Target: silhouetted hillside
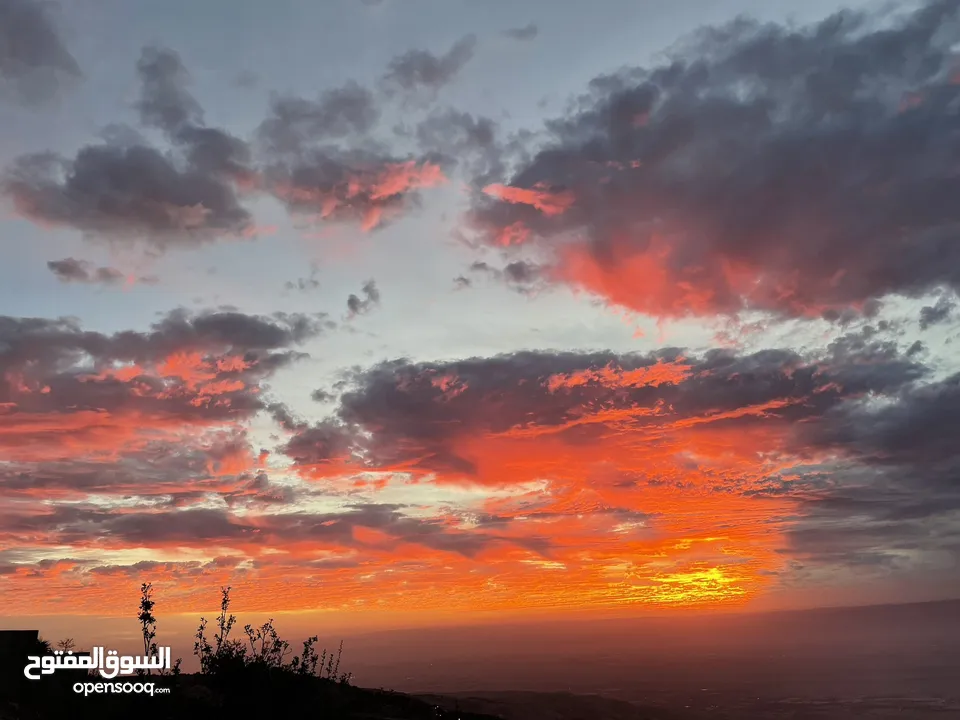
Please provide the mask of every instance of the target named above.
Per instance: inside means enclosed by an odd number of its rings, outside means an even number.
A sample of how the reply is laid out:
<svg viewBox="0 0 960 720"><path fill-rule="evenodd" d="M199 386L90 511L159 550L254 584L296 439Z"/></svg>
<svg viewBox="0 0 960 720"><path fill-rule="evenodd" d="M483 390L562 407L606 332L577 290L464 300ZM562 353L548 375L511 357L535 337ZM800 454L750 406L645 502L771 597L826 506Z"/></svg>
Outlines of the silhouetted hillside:
<svg viewBox="0 0 960 720"><path fill-rule="evenodd" d="M89 717L104 720L139 718L143 720L217 720L223 718L274 717L288 718L307 717L322 720L498 720L495 716L478 713L458 712L448 702L444 710L424 700L394 692L362 689L320 678L266 673L257 677L247 676L226 683L200 674L160 678L132 678L132 682L155 682L154 695L138 694L75 694L69 684L37 682L36 692L0 703L0 720L43 720L68 717ZM162 688L170 688L169 694L156 692ZM101 679L87 677L86 681L96 682Z"/></svg>
<svg viewBox="0 0 960 720"><path fill-rule="evenodd" d="M211 633L203 617L195 634L194 653L200 661L201 673L188 675L180 672L181 658L168 668L105 680L96 670L62 668L32 680L23 675L29 657L69 651L75 657L89 654L75 649L71 638L57 643L57 651L35 631L7 631L0 642L0 669L4 669L0 693L0 720L43 720L78 715L100 719L178 720L262 717L292 718L305 715L318 720L497 720L492 715L458 712L455 701L444 708L400 693L351 687L351 674L340 670L342 643L336 652L316 651L317 636L304 640L301 652L293 653L289 643L279 637L271 620L258 627L243 626L241 638L231 635L237 620L230 612L230 588L221 588L221 609ZM143 640L144 657L158 657L156 605L151 584L143 583L137 616Z"/></svg>

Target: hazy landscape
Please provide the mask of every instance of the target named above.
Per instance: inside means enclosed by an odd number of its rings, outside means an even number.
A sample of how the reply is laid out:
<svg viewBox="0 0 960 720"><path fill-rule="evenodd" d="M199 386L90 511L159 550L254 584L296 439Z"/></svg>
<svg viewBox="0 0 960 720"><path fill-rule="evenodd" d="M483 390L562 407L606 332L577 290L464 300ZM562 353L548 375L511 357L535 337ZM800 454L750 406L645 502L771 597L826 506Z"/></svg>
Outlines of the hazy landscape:
<svg viewBox="0 0 960 720"><path fill-rule="evenodd" d="M359 638L350 642L351 666L362 678L407 692L452 693L486 691L535 691L595 694L639 704L719 718L838 718L871 717L960 717L960 685L956 682L960 661L960 601L928 604L809 611L758 616L568 623L545 628L515 627L451 630L441 638L426 639L420 634ZM403 669L375 664L377 646L407 649L409 661ZM541 701L531 698L523 702L529 708Z"/></svg>
<svg viewBox="0 0 960 720"><path fill-rule="evenodd" d="M715 616L619 618L598 621L534 622L446 628L434 632L417 629L346 636L344 661L357 687L406 693L432 706L510 720L698 720L702 718L776 720L844 720L856 718L960 718L960 687L956 683L960 661L960 601L941 602ZM184 673L194 672L195 658L186 658ZM174 691L192 698L188 686L174 686ZM401 717L421 717L408 708ZM376 709L385 701L367 700Z"/></svg>

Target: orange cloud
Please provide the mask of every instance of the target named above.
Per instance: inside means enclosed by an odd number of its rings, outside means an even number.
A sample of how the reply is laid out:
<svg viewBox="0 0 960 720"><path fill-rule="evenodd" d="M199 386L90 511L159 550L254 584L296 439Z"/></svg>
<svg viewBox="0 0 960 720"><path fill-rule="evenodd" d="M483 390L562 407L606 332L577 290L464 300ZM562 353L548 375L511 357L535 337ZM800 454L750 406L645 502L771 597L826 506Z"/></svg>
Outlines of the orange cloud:
<svg viewBox="0 0 960 720"><path fill-rule="evenodd" d="M446 183L447 179L439 166L433 163L427 162L420 164L414 161L388 165L377 173L372 180L365 183L358 178L351 180L347 197L354 197L360 194L368 194L373 200L381 200L405 193L417 188L430 188Z"/></svg>
<svg viewBox="0 0 960 720"><path fill-rule="evenodd" d="M549 217L562 214L574 204L575 198L572 192L568 191L553 192L544 185L539 184L531 188L522 188L506 186L499 184L490 184L483 189L483 193L510 203L529 205Z"/></svg>
<svg viewBox="0 0 960 720"><path fill-rule="evenodd" d="M791 481L797 466L829 462L834 449L798 443L798 427L814 424L865 390L862 359L843 356L813 362L791 352L769 350L745 357L726 352L701 355L671 351L648 355L528 353L447 363L379 366L358 374L332 418L311 425L279 406L270 407L287 436L274 454L258 451L240 426L189 428L175 421L162 433L159 419L151 419L152 438L109 415L83 418L81 423L105 422L100 447L74 448L71 460L30 450L0 482L0 491L15 504L0 511L0 544L17 550L16 561L6 563L0 550L0 588L14 613L53 607L66 594L79 611L100 613L117 607L141 578L149 577L163 594L168 612L196 611L210 604L210 588L230 583L243 610L492 611L631 607L691 608L736 607L753 601L775 584L790 558L791 535L817 486ZM183 350L137 365L194 386L196 392L226 380L210 373L249 371L249 359L230 353L211 359ZM912 371L898 361L874 358L874 390L896 392ZM25 437L38 437L41 419L18 426ZM278 469L284 456L294 464L288 473ZM64 418L41 418L56 427ZM127 383L140 377L126 369Z"/></svg>
<svg viewBox="0 0 960 720"><path fill-rule="evenodd" d="M688 378L691 366L675 362L658 361L655 365L627 371L610 366L597 370L584 370L573 373L553 375L547 381L547 386L551 392L564 388L570 388L591 383L596 383L609 387L640 387L648 385L657 386L666 383L675 384Z"/></svg>
<svg viewBox="0 0 960 720"><path fill-rule="evenodd" d="M272 184L271 192L298 212L315 212L319 220L358 220L363 230L370 231L382 225L386 220L399 212L406 197L417 190L435 187L445 183L447 179L439 165L428 161L420 162L419 161L389 162L373 167L341 167L339 178L322 182L299 181L295 176L280 178Z"/></svg>

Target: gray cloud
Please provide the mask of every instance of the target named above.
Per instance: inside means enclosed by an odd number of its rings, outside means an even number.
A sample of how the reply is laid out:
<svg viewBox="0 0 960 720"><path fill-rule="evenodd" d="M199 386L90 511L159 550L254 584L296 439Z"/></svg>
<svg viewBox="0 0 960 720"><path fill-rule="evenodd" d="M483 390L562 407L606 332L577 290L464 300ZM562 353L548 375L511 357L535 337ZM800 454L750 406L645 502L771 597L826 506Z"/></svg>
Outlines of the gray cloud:
<svg viewBox="0 0 960 720"><path fill-rule="evenodd" d="M355 539L354 528L369 528L385 533L393 542L409 543L470 557L492 544L503 542L522 546L542 554L550 545L546 539L534 538L513 539L480 530L458 530L439 519L410 517L404 514L402 506L383 504L363 504L349 507L340 512L326 513L293 512L275 515L259 514L255 522L222 509L194 508L145 512L113 513L90 506L55 506L50 512L28 516L0 512L0 536L23 531L45 536L48 544L81 544L94 538L113 543L131 543L139 546L154 547L183 542L216 541L222 544L256 541L271 547L291 542L319 541L347 548L362 548L365 544Z"/></svg>
<svg viewBox="0 0 960 720"><path fill-rule="evenodd" d="M457 156L474 151L488 151L496 147L497 124L488 117L478 116L448 108L431 114L416 126L416 137L421 147L426 151L433 151Z"/></svg>
<svg viewBox="0 0 960 720"><path fill-rule="evenodd" d="M367 231L384 227L397 215L419 205L419 188L432 186L444 181L439 159L431 157L396 157L368 150L325 147L302 152L298 156L273 162L264 169L264 187L282 202L291 213L321 221L357 223Z"/></svg>
<svg viewBox="0 0 960 720"><path fill-rule="evenodd" d="M158 128L172 134L186 125L203 124L203 111L200 105L187 89L189 82L189 74L178 54L170 49L152 46L143 49L137 64L137 72L141 82L141 97L137 105L143 125Z"/></svg>
<svg viewBox="0 0 960 720"><path fill-rule="evenodd" d="M869 326L843 336L823 352L805 355L785 350L766 350L746 355L719 349L695 356L673 348L650 354L532 352L438 363L389 362L350 374L332 417L315 425L294 419L284 411L274 415L291 437L278 449L299 467L340 469L344 463L358 471L395 468L479 480L476 463L460 451L466 438L549 434L554 443L595 444L617 435L660 446L665 435L694 423L709 422L716 430L761 431L783 439L779 450L799 459L799 464L766 478L725 476L713 491L791 498L799 505L782 550L802 563L875 573L955 561L959 554L960 489L955 482L960 464L955 438L960 422L960 375L932 381L928 369ZM643 371L656 372L663 364L685 366L683 374L664 373L661 381L633 383L628 379ZM652 470L647 477L622 477L623 484L674 482ZM596 414L595 422L579 422Z"/></svg>
<svg viewBox="0 0 960 720"><path fill-rule="evenodd" d="M488 118L448 108L433 112L417 124L412 134L415 138L422 152L442 157L450 167L459 166L463 174L473 185L481 187L504 172L504 156L506 151L499 141L499 128L496 122ZM400 134L406 134L405 129L400 129Z"/></svg>
<svg viewBox="0 0 960 720"><path fill-rule="evenodd" d="M956 298L946 294L942 294L938 299L935 305L921 307L919 323L921 329L925 330L934 325L942 323L949 319L956 307Z"/></svg>
<svg viewBox="0 0 960 720"><path fill-rule="evenodd" d="M830 408L815 421L798 424L794 439L797 450L811 457L811 461L773 477L762 493L791 497L801 503L800 519L788 535L789 546L785 550L798 559L808 562L889 573L916 566L943 567L954 565L960 557L960 485L960 455L955 440L960 424L960 373L939 380L908 383L889 393L854 394L846 401Z"/></svg>
<svg viewBox="0 0 960 720"><path fill-rule="evenodd" d="M292 96L278 96L271 99L270 115L259 127L258 134L268 152L278 154L296 153L314 142L368 133L379 122L380 114L372 92L354 82L349 82L341 87L328 90L322 93L316 101Z"/></svg>
<svg viewBox="0 0 960 720"><path fill-rule="evenodd" d="M50 15L50 4L35 0L0 0L0 81L12 84L19 98L30 103L44 100L55 94L63 78L78 78L81 74L79 66L64 44Z"/></svg>
<svg viewBox="0 0 960 720"><path fill-rule="evenodd" d="M234 457L244 457L249 451L249 444L243 431L198 434L189 441L172 442L156 440L137 448L119 449L109 463L83 457L75 457L35 462L6 463L0 472L0 495L11 497L59 496L63 494L82 497L88 494L136 495L143 501L171 496L182 498L192 495L199 498L217 494L227 501L244 497L251 501L270 494L274 489L266 478L260 479L239 472L237 477L215 476L210 470Z"/></svg>
<svg viewBox="0 0 960 720"><path fill-rule="evenodd" d="M918 296L940 285L960 288L956 163L960 142L953 128L960 87L954 80L960 8L956 0L933 0L878 29L878 17L845 11L811 27L797 28L739 20L725 27L706 29L674 51L666 64L596 78L568 114L547 124L543 148L509 178L509 184L526 192L573 198L567 209L545 214L531 202L509 202L478 194L470 220L488 241L501 244L504 231L548 254L562 247L554 278L605 295L612 302L657 316L738 312L746 307L791 315L812 315L854 307L892 292ZM626 269L647 259L664 275L664 282L650 283Z"/></svg>
<svg viewBox="0 0 960 720"><path fill-rule="evenodd" d="M146 48L137 65L143 91L138 105L143 123L164 130L183 155L180 159L141 143L119 140L82 148L72 160L48 152L19 157L0 184L0 189L20 214L36 222L70 226L92 236L105 236L120 242L145 241L160 249L189 246L225 235L241 235L251 232L251 216L238 199L237 184L250 183L253 172L247 167L250 153L243 142L218 129L202 127L202 110L186 89L186 72L176 54L166 49Z"/></svg>
<svg viewBox="0 0 960 720"><path fill-rule="evenodd" d="M364 283L361 292L364 297L361 299L357 294L351 294L347 300L347 306L350 318L367 313L380 304L381 296L374 280L371 279Z"/></svg>
<svg viewBox="0 0 960 720"><path fill-rule="evenodd" d="M240 205L233 189L221 180L193 168L179 168L164 154L152 148L140 146L128 147L97 145L84 148L71 160L48 154L26 156L19 159L2 183L3 193L12 200L19 213L37 222L69 226L89 234L127 241L141 239L161 248L192 245L221 235L242 233L250 224L250 214Z"/></svg>
<svg viewBox="0 0 960 720"><path fill-rule="evenodd" d="M509 38L520 41L527 41L532 40L537 37L539 30L536 24L530 22L528 25L521 27L513 28L503 31L503 35Z"/></svg>
<svg viewBox="0 0 960 720"><path fill-rule="evenodd" d="M384 85L389 89L411 92L422 91L435 91L450 83L472 57L477 43L476 35L467 35L459 40L445 53L439 56L423 50L412 50L397 57L392 60L383 78Z"/></svg>
<svg viewBox="0 0 960 720"><path fill-rule="evenodd" d="M60 260L47 262L48 269L62 282L70 282L112 285L123 283L125 276L121 271L110 267L94 267L88 262L75 259L71 257Z"/></svg>
<svg viewBox="0 0 960 720"><path fill-rule="evenodd" d="M5 407L0 424L16 427L23 417L45 415L50 418L49 426L40 425L32 435L28 428L4 441L23 445L29 442L59 443L64 436L61 426L72 414L99 413L104 421L116 412L136 415L138 425L219 421L248 417L265 406L260 383L303 355L292 348L324 331L324 319L302 315L251 316L235 312L207 312L194 314L178 310L157 321L148 332L125 331L110 335L83 330L74 320L0 317L0 375L16 381L0 385L0 401ZM80 425L72 432L80 433L87 425ZM176 366L177 358L183 358L183 367Z"/></svg>
<svg viewBox="0 0 960 720"><path fill-rule="evenodd" d="M482 436L521 429L553 428L571 443L588 441L607 426L603 423L584 425L575 421L598 408L636 412L645 408L653 414L641 414L618 431L643 433L705 415L732 413L725 424L784 423L784 428L819 419L830 409L868 392L891 394L926 375L925 367L899 355L894 347L873 342L856 353L837 346L821 357L807 358L789 350L767 350L743 357L726 351L711 351L698 358L684 359L681 350L669 349L654 354L572 353L531 352L453 362L412 364L401 361L385 363L354 374L341 396L334 418L314 426L279 417L294 436L280 451L291 456L297 465L316 465L352 456L361 466L380 467L411 463L422 469L470 476L473 465L454 451L454 440L464 435ZM658 369L661 363L688 365L688 373L674 380L634 385L616 378ZM770 408L760 415L736 413L739 409L764 406ZM551 378L581 378L567 384L551 385ZM606 372L613 378L609 383L596 380Z"/></svg>
<svg viewBox="0 0 960 720"><path fill-rule="evenodd" d="M189 75L178 54L168 48L148 47L143 50L136 67L141 81L141 97L137 105L143 125L163 130L172 142L180 148L190 168L214 178L242 183L254 183L254 172L251 168L251 153L246 143L223 130L204 126L202 107L188 91Z"/></svg>
<svg viewBox="0 0 960 720"><path fill-rule="evenodd" d="M372 93L353 82L324 92L315 101L294 97L274 97L269 115L257 129L260 154L256 159L248 143L224 130L205 126L203 108L189 91L190 77L179 55L171 49L151 46L143 49L136 68L141 90L136 106L142 125L162 130L174 153L152 147L134 131L114 125L105 135L106 143L82 148L73 159L50 153L36 153L19 157L0 180L0 193L10 201L17 213L37 223L62 225L122 243L144 242L157 249L192 247L224 237L245 237L257 234L250 213L242 204L243 193L269 193L284 203L291 213L314 220L357 223L365 230L377 229L419 204L419 190L445 182L443 171L453 160L432 149L420 156L388 154L374 142L363 140L381 116ZM432 82L456 69L467 46L460 43L431 70L428 62L410 82ZM395 68L398 72L418 66L412 59Z"/></svg>
<svg viewBox="0 0 960 720"><path fill-rule="evenodd" d="M543 268L536 264L521 260L517 260L506 264L502 269L494 267L483 261L478 261L471 264L470 271L474 273L481 273L497 282L503 283L512 289L523 294L530 294L544 287ZM467 282L457 282L458 286L465 287L470 285L469 280L464 278Z"/></svg>
<svg viewBox="0 0 960 720"><path fill-rule="evenodd" d="M869 398L837 408L826 417L823 423L810 427L804 438L818 446L835 447L862 460L880 465L893 464L932 465L949 460L960 460L955 440L957 431L960 427L960 374L955 374L937 382L904 388L892 404L878 403Z"/></svg>
<svg viewBox="0 0 960 720"><path fill-rule="evenodd" d="M312 264L309 277L303 277L299 278L295 281L286 281L283 287L287 290L297 290L301 292L306 292L318 289L321 284L317 276L319 268L316 264Z"/></svg>

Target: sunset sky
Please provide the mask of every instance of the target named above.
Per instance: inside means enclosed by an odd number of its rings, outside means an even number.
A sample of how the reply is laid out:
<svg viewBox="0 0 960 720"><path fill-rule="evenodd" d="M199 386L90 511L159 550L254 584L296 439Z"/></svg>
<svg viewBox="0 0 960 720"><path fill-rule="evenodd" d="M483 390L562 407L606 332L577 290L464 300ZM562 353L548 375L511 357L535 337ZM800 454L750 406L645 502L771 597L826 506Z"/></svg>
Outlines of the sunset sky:
<svg viewBox="0 0 960 720"><path fill-rule="evenodd" d="M826 0L510 0L166 0L0 1L0 617L74 614L130 616L141 582L153 582L167 613L209 611L227 583L241 612L328 611L381 627L393 618L471 617L783 608L960 597L960 113L960 0L842 5Z"/></svg>

